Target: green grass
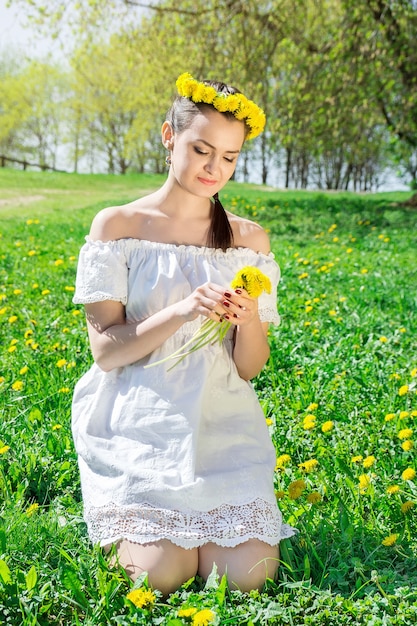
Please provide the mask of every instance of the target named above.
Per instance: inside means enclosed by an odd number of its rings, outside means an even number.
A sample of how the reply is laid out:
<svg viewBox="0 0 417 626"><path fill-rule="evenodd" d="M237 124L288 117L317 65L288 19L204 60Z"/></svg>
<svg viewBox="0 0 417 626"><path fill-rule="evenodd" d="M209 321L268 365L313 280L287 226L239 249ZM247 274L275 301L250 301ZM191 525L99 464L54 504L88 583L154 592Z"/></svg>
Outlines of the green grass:
<svg viewBox="0 0 417 626"><path fill-rule="evenodd" d="M190 624L181 614L181 608L210 609L219 624L350 624L414 624L417 619L417 482L402 478L404 470L417 468L416 454L413 442L417 425L417 378L416 211L399 204L409 193L358 195L348 193L282 192L231 182L221 196L226 206L261 223L270 233L273 250L283 273L278 295L282 324L270 329L271 359L255 383L277 451L276 491L284 518L300 530L296 537L281 544L282 563L277 581L268 583L262 593L242 594L225 590L225 581L191 581L164 603L157 593L154 607L139 609L125 598L131 587L123 572L111 570L99 550L90 547L82 520L78 474L70 428L71 388L91 363L82 309L71 303L77 255L93 215L103 206L128 201L159 185L164 177L68 175L0 170L0 412L2 420L0 435L0 623L17 625ZM389 535L395 542L390 546L382 544Z"/></svg>

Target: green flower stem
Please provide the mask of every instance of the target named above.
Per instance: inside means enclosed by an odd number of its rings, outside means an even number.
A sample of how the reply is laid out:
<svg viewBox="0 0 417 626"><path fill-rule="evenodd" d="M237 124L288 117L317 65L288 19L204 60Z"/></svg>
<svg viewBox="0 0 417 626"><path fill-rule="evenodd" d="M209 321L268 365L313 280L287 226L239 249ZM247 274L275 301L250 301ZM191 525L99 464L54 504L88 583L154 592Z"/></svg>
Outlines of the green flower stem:
<svg viewBox="0 0 417 626"><path fill-rule="evenodd" d="M162 359L144 366L145 369L162 364L173 359L178 359L177 361L169 370L182 361L186 356L208 344L213 344L216 340L221 344L231 325L230 322L225 321L221 323L219 321L207 320L193 335L183 346L168 356ZM186 349L192 346L189 350Z"/></svg>

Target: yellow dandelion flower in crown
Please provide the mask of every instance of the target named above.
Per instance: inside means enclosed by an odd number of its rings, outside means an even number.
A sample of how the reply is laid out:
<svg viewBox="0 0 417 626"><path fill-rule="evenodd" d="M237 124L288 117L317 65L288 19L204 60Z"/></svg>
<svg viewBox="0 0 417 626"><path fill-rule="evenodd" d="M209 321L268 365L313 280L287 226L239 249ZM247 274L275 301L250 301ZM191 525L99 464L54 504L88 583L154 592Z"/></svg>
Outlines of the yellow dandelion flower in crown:
<svg viewBox="0 0 417 626"><path fill-rule="evenodd" d="M214 87L196 80L188 73L184 73L179 76L176 82L177 89L180 96L188 98L195 103L203 103L211 105L217 110L222 113L229 112L233 114L237 119L246 123L250 130L247 135L247 139L252 139L259 135L264 129L266 121L266 117L264 112L260 107L240 93L231 94L227 95L216 91Z"/></svg>

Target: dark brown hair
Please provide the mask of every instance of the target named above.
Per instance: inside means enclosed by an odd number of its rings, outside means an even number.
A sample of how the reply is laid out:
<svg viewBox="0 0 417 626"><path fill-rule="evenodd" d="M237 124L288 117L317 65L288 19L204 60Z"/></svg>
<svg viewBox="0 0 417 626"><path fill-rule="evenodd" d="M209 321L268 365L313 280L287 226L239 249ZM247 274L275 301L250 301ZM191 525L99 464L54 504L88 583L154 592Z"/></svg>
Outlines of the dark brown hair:
<svg viewBox="0 0 417 626"><path fill-rule="evenodd" d="M213 197L214 201L211 214L211 222L207 238L207 246L215 248L221 248L225 250L233 245L233 232L225 210L219 198L217 192ZM190 127L195 116L201 113L208 108L214 108L210 105L205 103L195 103L188 98L180 96L177 96L167 114L166 119L171 125L174 132L180 133ZM204 80L203 83L208 86L212 86L219 93L223 93L226 95L241 93L238 89L219 81L212 81ZM236 119L232 112L224 112L223 115L230 119ZM246 128L248 133L250 128Z"/></svg>

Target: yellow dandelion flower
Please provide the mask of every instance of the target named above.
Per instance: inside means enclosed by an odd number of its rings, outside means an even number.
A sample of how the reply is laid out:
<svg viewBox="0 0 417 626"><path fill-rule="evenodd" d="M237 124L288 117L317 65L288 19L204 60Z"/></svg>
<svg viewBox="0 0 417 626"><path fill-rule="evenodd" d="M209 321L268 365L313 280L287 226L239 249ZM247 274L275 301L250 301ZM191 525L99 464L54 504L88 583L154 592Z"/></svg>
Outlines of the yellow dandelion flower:
<svg viewBox="0 0 417 626"><path fill-rule="evenodd" d="M367 490L371 484L371 478L370 476L366 474L362 474L359 478L359 485L360 493L366 493Z"/></svg>
<svg viewBox="0 0 417 626"><path fill-rule="evenodd" d="M255 298L259 297L264 291L271 293L272 286L269 277L262 273L258 268L250 266L246 266L242 270L238 271L231 283L231 287L234 289L245 289L249 296Z"/></svg>
<svg viewBox="0 0 417 626"><path fill-rule="evenodd" d="M393 420L395 417L395 413L388 413L387 415L386 413L384 420L387 422Z"/></svg>
<svg viewBox="0 0 417 626"><path fill-rule="evenodd" d="M72 311L72 315L75 317L81 315L81 311L78 309Z"/></svg>
<svg viewBox="0 0 417 626"><path fill-rule="evenodd" d="M59 393L69 393L71 391L69 387L63 387L59 389Z"/></svg>
<svg viewBox="0 0 417 626"><path fill-rule="evenodd" d="M0 448L0 455L6 454L9 451L10 447L11 446L5 445L1 447Z"/></svg>
<svg viewBox="0 0 417 626"><path fill-rule="evenodd" d="M409 386L407 385L403 385L399 388L398 393L401 397L402 396L407 394L409 390Z"/></svg>
<svg viewBox="0 0 417 626"><path fill-rule="evenodd" d="M15 345L13 345L9 347L8 350L9 353L13 353L15 350L16 352L17 346Z"/></svg>
<svg viewBox="0 0 417 626"><path fill-rule="evenodd" d="M314 402L312 403L310 403L306 410L310 412L316 410L318 407L319 406L318 403Z"/></svg>
<svg viewBox="0 0 417 626"><path fill-rule="evenodd" d="M288 494L290 498L290 499L295 500L299 498L306 487L306 484L304 480L294 480L289 486L288 489Z"/></svg>
<svg viewBox="0 0 417 626"><path fill-rule="evenodd" d="M363 460L363 467L366 468L372 467L376 461L376 458L372 455L368 456Z"/></svg>
<svg viewBox="0 0 417 626"><path fill-rule="evenodd" d="M405 429L400 430L398 434L399 439L403 440L411 438L413 434L413 430L409 428L405 428Z"/></svg>
<svg viewBox="0 0 417 626"><path fill-rule="evenodd" d="M275 490L275 495L277 500L280 500L284 498L285 496L285 492L281 490L277 490L276 492Z"/></svg>
<svg viewBox="0 0 417 626"><path fill-rule="evenodd" d="M413 368L411 371L411 377L416 377L417 375L417 368Z"/></svg>
<svg viewBox="0 0 417 626"><path fill-rule="evenodd" d="M409 412L405 410L404 411L400 411L399 416L399 417L401 420L406 418L409 417Z"/></svg>
<svg viewBox="0 0 417 626"><path fill-rule="evenodd" d="M39 508L39 504L37 503L33 503L27 508L25 512L28 518L29 517L30 517L36 513Z"/></svg>
<svg viewBox="0 0 417 626"><path fill-rule="evenodd" d="M143 588L134 589L127 594L126 598L136 606L136 607L150 609L155 602L156 598L155 594L150 590Z"/></svg>
<svg viewBox="0 0 417 626"><path fill-rule="evenodd" d="M412 410L414 411L411 411L410 415L413 417L417 417L417 410Z"/></svg>
<svg viewBox="0 0 417 626"><path fill-rule="evenodd" d="M11 324L15 323L17 321L18 317L15 315L13 315L9 317L8 322Z"/></svg>
<svg viewBox="0 0 417 626"><path fill-rule="evenodd" d="M271 418L266 418L266 422L267 426L269 426L273 425L274 422L273 421Z"/></svg>
<svg viewBox="0 0 417 626"><path fill-rule="evenodd" d="M382 343L386 343L388 340L386 336L381 336L379 339L380 342Z"/></svg>
<svg viewBox="0 0 417 626"><path fill-rule="evenodd" d="M368 273L368 269L364 268L362 270L361 268L361 273L364 274Z"/></svg>
<svg viewBox="0 0 417 626"><path fill-rule="evenodd" d="M307 272L303 272L303 273L299 275L299 279L302 280L308 278L309 274Z"/></svg>
<svg viewBox="0 0 417 626"><path fill-rule="evenodd" d="M307 501L311 504L315 504L319 503L322 499L322 497L320 493L316 491L312 491L307 497Z"/></svg>
<svg viewBox="0 0 417 626"><path fill-rule="evenodd" d="M390 375L390 379L395 380L399 380L401 378L400 374L399 374L395 372Z"/></svg>
<svg viewBox="0 0 417 626"><path fill-rule="evenodd" d="M49 289L44 289L43 291L42 289L41 295L47 295L51 293Z"/></svg>
<svg viewBox="0 0 417 626"><path fill-rule="evenodd" d="M29 250L28 252L28 256L31 257L36 255L36 250Z"/></svg>
<svg viewBox="0 0 417 626"><path fill-rule="evenodd" d="M397 542L399 535L400 534L390 534L381 541L382 545L390 547L391 546L395 545L396 541Z"/></svg>
<svg viewBox="0 0 417 626"><path fill-rule="evenodd" d="M276 469L280 469L286 465L291 461L291 458L289 454L284 454L286 453L282 454L276 459Z"/></svg>
<svg viewBox="0 0 417 626"><path fill-rule="evenodd" d="M20 295L22 292L23 291L19 288L17 288L13 290L13 294L16 295Z"/></svg>
<svg viewBox="0 0 417 626"><path fill-rule="evenodd" d="M63 359L58 360L56 364L57 367L60 368L65 367L63 366L67 365L67 360L63 358Z"/></svg>
<svg viewBox="0 0 417 626"><path fill-rule="evenodd" d="M328 232L331 233L337 228L337 224L333 224L328 228Z"/></svg>
<svg viewBox="0 0 417 626"><path fill-rule="evenodd" d="M2 384L5 380L6 379L2 376L0 376L0 384Z"/></svg>
<svg viewBox="0 0 417 626"><path fill-rule="evenodd" d="M28 366L24 365L26 366L24 366L20 369L19 374L22 375L26 374L28 371Z"/></svg>
<svg viewBox="0 0 417 626"><path fill-rule="evenodd" d="M22 390L24 385L23 381L19 380L18 380L14 382L13 381L12 388L15 391L20 391Z"/></svg>
<svg viewBox="0 0 417 626"><path fill-rule="evenodd" d="M54 431L62 429L62 425L58 424L54 424L56 425L53 425L52 430Z"/></svg>
<svg viewBox="0 0 417 626"><path fill-rule="evenodd" d="M312 419L310 419L304 418L303 423L303 429L306 430L311 430L315 428L316 424L316 422Z"/></svg>
<svg viewBox="0 0 417 626"><path fill-rule="evenodd" d="M29 329L27 329L24 334L24 338L27 339L32 335L33 335L33 330Z"/></svg>
<svg viewBox="0 0 417 626"><path fill-rule="evenodd" d="M329 313L330 316L335 316L337 315L337 311L335 310L330 310Z"/></svg>
<svg viewBox="0 0 417 626"><path fill-rule="evenodd" d="M190 607L190 608L179 609L178 613L178 617L181 618L187 618L191 617L197 612L197 608Z"/></svg>
<svg viewBox="0 0 417 626"><path fill-rule="evenodd" d="M303 471L308 472L306 473L311 472L315 470L319 464L317 460L315 459L310 459L306 461L298 464L298 467Z"/></svg>
<svg viewBox="0 0 417 626"><path fill-rule="evenodd" d="M390 495L392 495L396 494L400 492L400 487L397 485L391 485L386 488L386 493Z"/></svg>
<svg viewBox="0 0 417 626"><path fill-rule="evenodd" d="M408 468L403 471L401 476L404 481L411 481L415 478L416 474L416 471L412 468Z"/></svg>
<svg viewBox="0 0 417 626"><path fill-rule="evenodd" d="M363 459L364 458L360 455L356 455L351 458L351 462L354 463L358 463L362 461Z"/></svg>
<svg viewBox="0 0 417 626"><path fill-rule="evenodd" d="M314 308L310 305L309 305L305 307L305 312L308 313L312 311L313 309Z"/></svg>
<svg viewBox="0 0 417 626"><path fill-rule="evenodd" d="M192 622L193 626L208 626L213 623L214 623L215 619L215 613L209 609L202 609L193 615Z"/></svg>
<svg viewBox="0 0 417 626"><path fill-rule="evenodd" d="M323 433L330 432L334 427L334 423L332 420L328 420L322 424L321 429Z"/></svg>
<svg viewBox="0 0 417 626"><path fill-rule="evenodd" d="M75 291L75 287L73 286L66 286L65 285L64 290L68 292L73 292Z"/></svg>
<svg viewBox="0 0 417 626"><path fill-rule="evenodd" d="M405 501L401 506L401 512L404 514L406 514L414 508L415 504L413 501Z"/></svg>

